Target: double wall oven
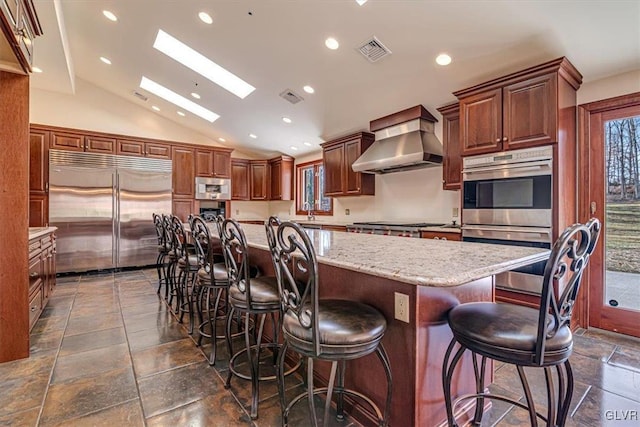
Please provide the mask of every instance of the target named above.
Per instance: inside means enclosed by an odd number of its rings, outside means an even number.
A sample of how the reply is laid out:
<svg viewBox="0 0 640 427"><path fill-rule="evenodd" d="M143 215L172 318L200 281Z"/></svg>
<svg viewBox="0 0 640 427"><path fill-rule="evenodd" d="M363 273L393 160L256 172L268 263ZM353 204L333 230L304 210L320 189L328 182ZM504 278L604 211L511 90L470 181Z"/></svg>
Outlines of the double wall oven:
<svg viewBox="0 0 640 427"><path fill-rule="evenodd" d="M552 248L553 152L551 146L539 147L463 158L463 217L462 235L463 241L544 248ZM495 287L512 291L537 295L541 293L545 261L497 275Z"/></svg>

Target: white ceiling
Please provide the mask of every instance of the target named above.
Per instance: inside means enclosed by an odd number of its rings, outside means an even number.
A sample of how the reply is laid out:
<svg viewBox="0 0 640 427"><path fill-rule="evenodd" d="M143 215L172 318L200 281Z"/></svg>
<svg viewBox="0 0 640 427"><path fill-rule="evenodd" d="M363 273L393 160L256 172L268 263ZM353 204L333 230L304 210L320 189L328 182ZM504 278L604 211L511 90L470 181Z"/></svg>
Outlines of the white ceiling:
<svg viewBox="0 0 640 427"><path fill-rule="evenodd" d="M450 93L497 76L566 55L588 81L640 68L640 1L592 1L370 0L361 7L353 0L234 0L223 1L173 0L34 0L45 34L36 40L35 62L45 73L32 75L32 86L52 91L74 92L74 79L78 77L213 139L225 138L228 146L254 151L281 152L296 156L316 149L321 141L368 128L369 121L421 103L434 114L437 107L456 100ZM243 101L151 47L160 28L187 44L257 88ZM194 89L203 96L199 103L222 116L212 124L191 114L181 118L172 105L150 94L146 103L133 96L144 75L187 97ZM354 49L374 35L394 53L371 64ZM277 94L291 88L306 99L292 106ZM442 51L452 55L454 61L447 68L436 65L433 59ZM331 35L341 43L335 52L324 47L324 40ZM196 15L204 10L213 17L213 25L203 24ZM101 12L107 8L119 17L116 23L107 20ZM308 83L316 89L315 95L306 94L301 88ZM99 60L100 55L111 59L111 67ZM282 116L290 117L294 123L283 124ZM151 110L151 105L159 105L161 112ZM258 135L258 139L248 138L249 132Z"/></svg>

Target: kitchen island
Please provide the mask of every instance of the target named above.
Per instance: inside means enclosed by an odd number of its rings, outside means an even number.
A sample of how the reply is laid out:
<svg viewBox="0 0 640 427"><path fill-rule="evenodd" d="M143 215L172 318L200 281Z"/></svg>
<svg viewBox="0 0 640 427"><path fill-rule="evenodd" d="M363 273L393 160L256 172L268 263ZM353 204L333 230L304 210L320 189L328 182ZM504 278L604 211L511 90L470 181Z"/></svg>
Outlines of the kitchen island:
<svg viewBox="0 0 640 427"><path fill-rule="evenodd" d="M383 343L389 355L393 378L393 394L390 426L430 426L445 425L446 417L441 381L441 371L444 354L452 335L446 321L446 312L456 304L473 301L494 301L493 275L546 259L550 251L541 249L426 239L413 239L400 237L334 232L322 230L307 230L318 256L321 297L349 299L364 302L376 307L386 316L388 326ZM383 369L374 354L348 363L345 380L347 385L368 395L382 407L386 391L386 381ZM250 260L268 274L273 271L264 226L243 224L249 247ZM453 381L452 388L454 397L474 391L473 368L468 354ZM395 293L408 295L408 323L395 318ZM465 405L459 405L456 415L461 425L466 421L474 401L470 401ZM355 405L350 414L368 425L366 408ZM328 376L328 366L318 364L316 375L320 383L326 383Z"/></svg>

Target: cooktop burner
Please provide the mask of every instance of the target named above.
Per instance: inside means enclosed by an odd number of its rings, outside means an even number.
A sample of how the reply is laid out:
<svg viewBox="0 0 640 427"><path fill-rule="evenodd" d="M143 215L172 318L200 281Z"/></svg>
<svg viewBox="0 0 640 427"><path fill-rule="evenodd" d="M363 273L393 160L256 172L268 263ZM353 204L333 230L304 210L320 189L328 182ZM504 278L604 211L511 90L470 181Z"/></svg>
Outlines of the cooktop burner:
<svg viewBox="0 0 640 427"><path fill-rule="evenodd" d="M356 222L352 225L359 226L379 226L383 227L387 226L392 227L415 227L417 228L435 226L443 226L446 224L440 223L404 223L396 221L380 221L376 222Z"/></svg>

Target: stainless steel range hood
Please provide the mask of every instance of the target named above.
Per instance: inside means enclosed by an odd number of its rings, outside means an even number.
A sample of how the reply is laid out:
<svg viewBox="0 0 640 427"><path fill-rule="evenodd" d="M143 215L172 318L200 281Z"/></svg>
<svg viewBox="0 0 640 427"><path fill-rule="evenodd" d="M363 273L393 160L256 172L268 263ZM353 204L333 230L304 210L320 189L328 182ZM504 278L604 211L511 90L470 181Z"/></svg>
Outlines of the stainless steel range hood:
<svg viewBox="0 0 640 427"><path fill-rule="evenodd" d="M434 134L434 123L429 121L418 118L407 122L385 128L375 132L375 143L353 163L352 167L355 172L384 174L393 172L410 170L438 165L442 163L443 149L442 144Z"/></svg>

